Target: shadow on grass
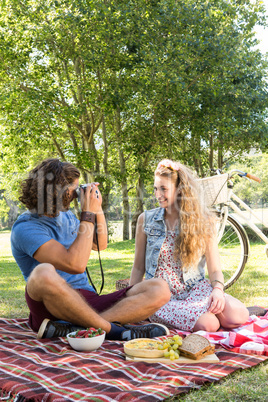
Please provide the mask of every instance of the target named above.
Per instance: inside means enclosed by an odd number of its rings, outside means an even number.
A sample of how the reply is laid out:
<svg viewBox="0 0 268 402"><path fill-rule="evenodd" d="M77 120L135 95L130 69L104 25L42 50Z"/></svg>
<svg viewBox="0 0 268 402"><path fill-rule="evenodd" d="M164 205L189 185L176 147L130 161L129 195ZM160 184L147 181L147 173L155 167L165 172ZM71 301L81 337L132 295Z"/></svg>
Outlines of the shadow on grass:
<svg viewBox="0 0 268 402"><path fill-rule="evenodd" d="M6 263L4 268L1 267L0 294L0 316L8 318L21 318L28 317L29 312L28 307L25 300L25 282L16 264L12 263Z"/></svg>
<svg viewBox="0 0 268 402"><path fill-rule="evenodd" d="M201 389L192 389L188 394L181 394L177 397L169 398L165 399L164 402L175 402L179 401L194 402L204 402L227 401L266 401L268 393L267 388L264 384L267 383L268 361L264 361L266 362L260 363L256 366L244 370L240 369L230 375L221 379L217 382L204 384Z"/></svg>
<svg viewBox="0 0 268 402"><path fill-rule="evenodd" d="M113 243L109 243L107 249L100 252L102 265L104 273L105 281L104 288L102 294L109 293L116 291L116 281L122 279L129 278L131 271L134 259L135 245L135 239L119 242ZM97 290L100 289L101 283L101 273L99 261L97 252L91 255L88 264L88 268L90 275Z"/></svg>
<svg viewBox="0 0 268 402"><path fill-rule="evenodd" d="M1 266L5 265L5 263L12 263L19 271L19 268L15 261L14 262L14 258L11 256L1 256L1 260L0 262Z"/></svg>
<svg viewBox="0 0 268 402"><path fill-rule="evenodd" d="M133 258L126 258L125 255L122 259L120 258L108 260L102 260L102 264L105 280L105 285L102 294L108 293L116 291L116 281L122 279L129 278L131 271L133 263ZM96 258L95 260L91 259L88 265L88 270L95 286L96 286L97 290L100 288L102 279L101 276L101 271L99 262Z"/></svg>
<svg viewBox="0 0 268 402"><path fill-rule="evenodd" d="M263 282L267 284L268 282L268 272L266 273L260 270L255 270L253 271L249 271L247 274L247 280L250 280L255 281L256 279L259 280L263 280Z"/></svg>
<svg viewBox="0 0 268 402"><path fill-rule="evenodd" d="M3 228L1 229L0 227L0 234L4 233L2 234L6 233L10 233L11 229L12 228Z"/></svg>
<svg viewBox="0 0 268 402"><path fill-rule="evenodd" d="M110 243L108 245L107 250L111 250L118 251L122 250L127 251L127 250L132 251L134 252L135 246L135 239L130 239L132 240L127 240L118 242Z"/></svg>

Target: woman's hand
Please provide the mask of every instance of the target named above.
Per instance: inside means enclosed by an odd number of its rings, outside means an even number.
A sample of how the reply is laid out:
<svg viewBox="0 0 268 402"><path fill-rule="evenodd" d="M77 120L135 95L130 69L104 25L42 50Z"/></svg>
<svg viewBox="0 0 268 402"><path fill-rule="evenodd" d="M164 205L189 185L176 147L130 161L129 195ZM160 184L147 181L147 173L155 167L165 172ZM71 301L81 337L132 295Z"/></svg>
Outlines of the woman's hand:
<svg viewBox="0 0 268 402"><path fill-rule="evenodd" d="M218 288L213 288L212 292L208 300L208 311L214 314L218 314L222 312L225 306L225 299L224 294L222 290Z"/></svg>

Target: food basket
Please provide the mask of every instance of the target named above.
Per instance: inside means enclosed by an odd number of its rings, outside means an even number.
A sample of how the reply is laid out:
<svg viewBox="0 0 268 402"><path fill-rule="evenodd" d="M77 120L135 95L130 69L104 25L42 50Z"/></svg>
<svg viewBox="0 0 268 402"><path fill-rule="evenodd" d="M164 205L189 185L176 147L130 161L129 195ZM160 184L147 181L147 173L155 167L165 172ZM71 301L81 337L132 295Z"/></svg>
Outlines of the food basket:
<svg viewBox="0 0 268 402"><path fill-rule="evenodd" d="M210 207L213 205L228 202L228 190L227 186L228 178L228 173L219 175L213 176L207 178L199 179L199 183L201 186L203 199L207 206Z"/></svg>
<svg viewBox="0 0 268 402"><path fill-rule="evenodd" d="M116 283L116 290L120 290L125 288L129 286L129 280L131 279L119 279L121 280L117 280Z"/></svg>

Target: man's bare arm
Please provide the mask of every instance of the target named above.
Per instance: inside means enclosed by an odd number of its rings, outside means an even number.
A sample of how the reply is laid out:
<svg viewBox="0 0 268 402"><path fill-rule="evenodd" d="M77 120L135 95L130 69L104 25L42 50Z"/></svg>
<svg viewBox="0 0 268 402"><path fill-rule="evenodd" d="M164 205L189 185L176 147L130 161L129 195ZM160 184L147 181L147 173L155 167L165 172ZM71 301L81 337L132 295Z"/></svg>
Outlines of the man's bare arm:
<svg viewBox="0 0 268 402"><path fill-rule="evenodd" d="M69 273L76 274L84 272L86 266L92 249L97 249L97 245L93 243L94 229L94 224L83 220L80 224L77 237L71 246L67 249L61 244L55 240L52 239L45 243L35 252L34 257L37 261L41 263L45 262L50 263L55 266L55 268ZM98 235L99 246L101 250L107 247L107 228L105 218L101 207L102 199L100 193L97 194L94 187L94 191L86 190L83 200L81 198L82 211L89 211L97 215Z"/></svg>

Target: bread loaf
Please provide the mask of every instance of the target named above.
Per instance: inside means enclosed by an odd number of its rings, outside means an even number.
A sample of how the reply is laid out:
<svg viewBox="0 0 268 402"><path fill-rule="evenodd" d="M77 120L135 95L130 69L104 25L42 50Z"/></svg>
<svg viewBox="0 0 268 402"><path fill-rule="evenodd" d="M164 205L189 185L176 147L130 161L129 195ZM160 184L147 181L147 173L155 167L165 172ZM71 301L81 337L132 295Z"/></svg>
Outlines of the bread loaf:
<svg viewBox="0 0 268 402"><path fill-rule="evenodd" d="M200 335L196 334L190 334L183 339L182 344L179 348L180 354L195 360L198 360L205 356L210 355L208 354L213 354L215 350L215 346L211 344L210 343L206 338Z"/></svg>

